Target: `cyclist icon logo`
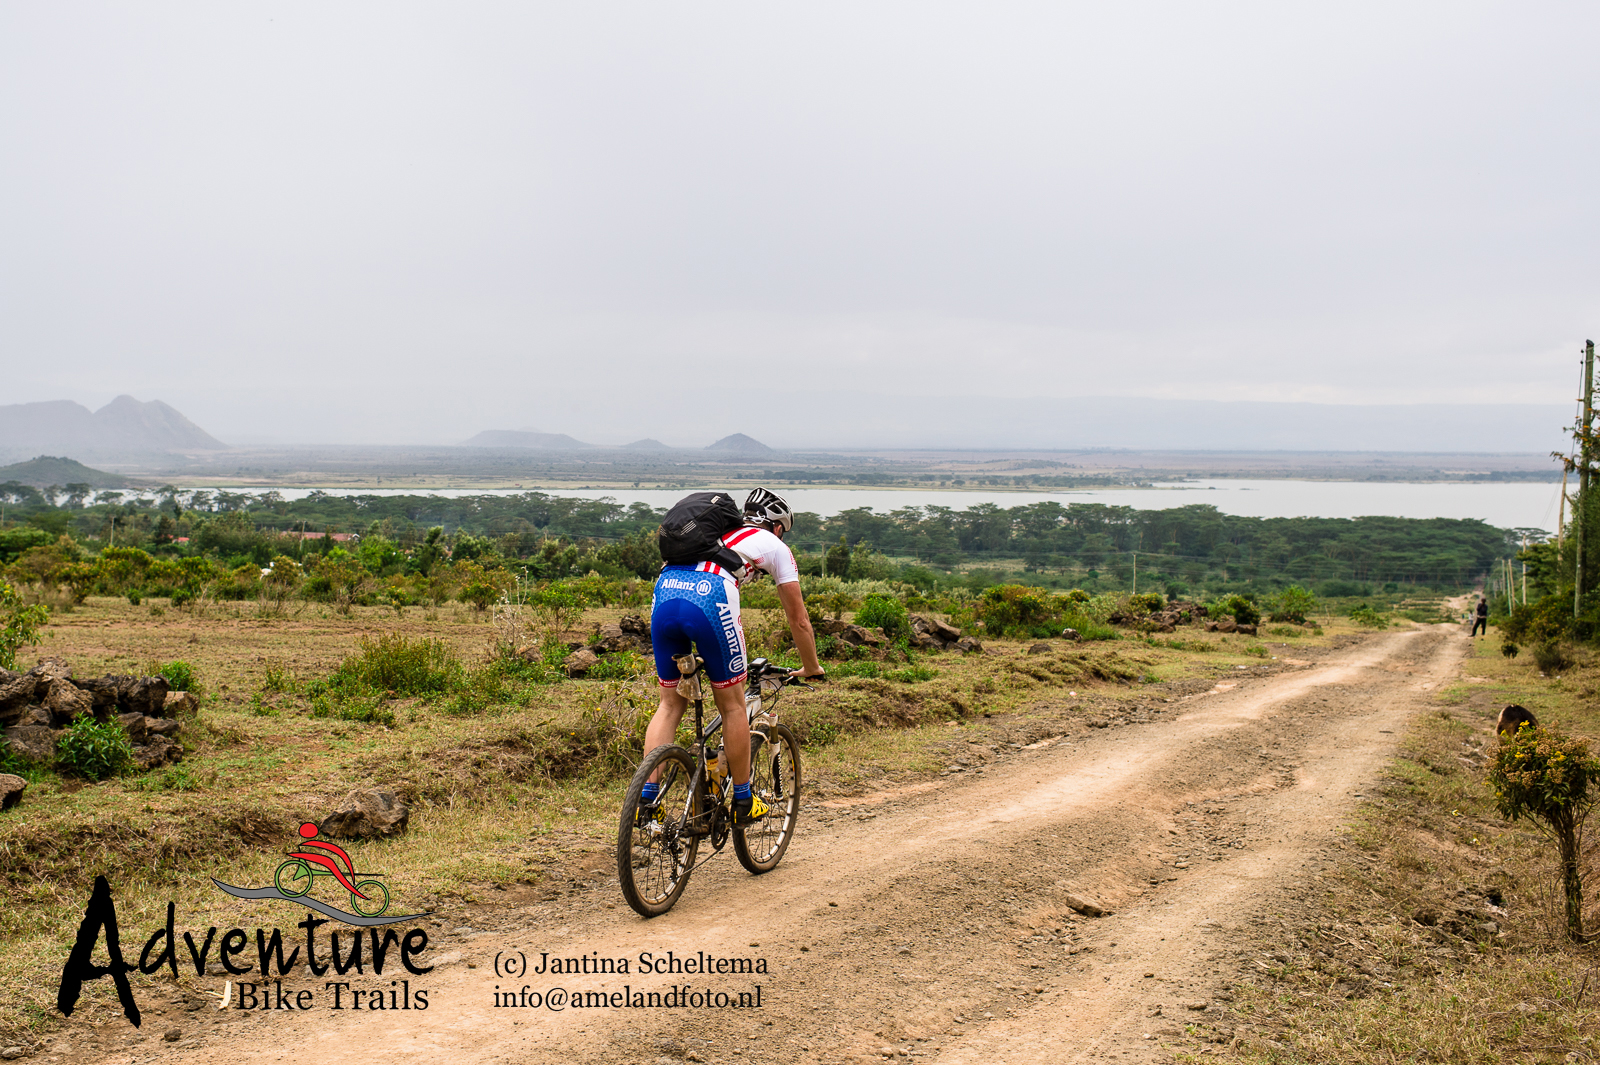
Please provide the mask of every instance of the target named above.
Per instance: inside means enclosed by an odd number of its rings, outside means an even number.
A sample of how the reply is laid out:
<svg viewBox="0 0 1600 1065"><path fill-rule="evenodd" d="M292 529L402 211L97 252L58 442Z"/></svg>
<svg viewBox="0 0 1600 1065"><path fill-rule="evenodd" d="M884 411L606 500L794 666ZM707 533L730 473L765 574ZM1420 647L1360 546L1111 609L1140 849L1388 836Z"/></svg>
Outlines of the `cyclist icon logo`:
<svg viewBox="0 0 1600 1065"><path fill-rule="evenodd" d="M386 915L391 897L388 888L381 879L386 874L356 871L350 854L338 845L319 839L319 828L315 823L305 822L299 826L300 849L285 852L285 860L276 868L273 887L241 888L212 878L217 887L235 897L249 899L278 899L303 905L350 924L368 926L402 922L425 914ZM318 878L333 879L348 896L352 914L309 896Z"/></svg>

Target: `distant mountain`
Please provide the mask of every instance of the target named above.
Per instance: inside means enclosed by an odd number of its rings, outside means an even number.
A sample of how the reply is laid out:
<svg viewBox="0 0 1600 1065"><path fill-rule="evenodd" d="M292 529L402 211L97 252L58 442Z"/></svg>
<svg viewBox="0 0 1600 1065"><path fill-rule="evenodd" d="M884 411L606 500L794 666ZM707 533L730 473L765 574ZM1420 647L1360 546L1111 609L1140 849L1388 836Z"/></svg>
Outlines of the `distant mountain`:
<svg viewBox="0 0 1600 1065"><path fill-rule="evenodd" d="M705 450L732 453L744 457L765 457L777 454L773 449L742 433L737 433L723 438L708 446Z"/></svg>
<svg viewBox="0 0 1600 1065"><path fill-rule="evenodd" d="M621 446L621 450L672 450L669 446L653 438L644 438Z"/></svg>
<svg viewBox="0 0 1600 1065"><path fill-rule="evenodd" d="M479 433L465 442L464 446L498 448L521 448L555 450L590 448L594 445L579 441L565 434L557 434L520 430L487 430Z"/></svg>
<svg viewBox="0 0 1600 1065"><path fill-rule="evenodd" d="M74 401L51 401L0 406L0 451L11 454L68 453L80 456L117 457L122 455L227 450L227 445L217 440L175 409L159 400L142 402L124 394L94 413Z"/></svg>
<svg viewBox="0 0 1600 1065"><path fill-rule="evenodd" d="M70 458L41 455L28 461L0 467L0 483L16 482L38 488L76 484L86 484L93 488L119 488L131 484L128 480L117 475L94 469Z"/></svg>

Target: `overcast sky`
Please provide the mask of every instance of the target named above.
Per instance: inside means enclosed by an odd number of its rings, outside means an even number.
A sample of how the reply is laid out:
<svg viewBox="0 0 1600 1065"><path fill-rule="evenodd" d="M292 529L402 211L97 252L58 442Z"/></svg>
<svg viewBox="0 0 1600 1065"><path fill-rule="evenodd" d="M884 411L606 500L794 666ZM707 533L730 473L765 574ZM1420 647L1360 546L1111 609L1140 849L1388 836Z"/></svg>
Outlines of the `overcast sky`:
<svg viewBox="0 0 1600 1065"><path fill-rule="evenodd" d="M1600 331L1600 60L1600 8L1592 3L811 3L101 4L0 2L0 349L7 402L73 398L94 408L121 392L170 402L223 440L452 441L485 428L536 428L609 443L647 435L690 444L740 429L775 444L849 442L823 395L784 406L785 393L845 390L896 397L1078 397L1099 395L1366 403L1570 403L1582 340Z"/></svg>

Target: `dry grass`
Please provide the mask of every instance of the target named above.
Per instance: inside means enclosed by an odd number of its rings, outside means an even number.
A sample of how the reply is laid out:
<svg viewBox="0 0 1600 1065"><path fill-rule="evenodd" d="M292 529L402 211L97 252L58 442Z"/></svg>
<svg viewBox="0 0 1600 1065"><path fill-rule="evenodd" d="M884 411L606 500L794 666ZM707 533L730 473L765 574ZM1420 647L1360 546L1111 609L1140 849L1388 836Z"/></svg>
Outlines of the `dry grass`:
<svg viewBox="0 0 1600 1065"><path fill-rule="evenodd" d="M1509 701L1530 707L1544 723L1581 736L1600 737L1600 714L1592 699L1600 671L1585 665L1560 678L1541 678L1530 662L1503 659L1494 635L1476 642L1462 681L1439 694L1439 710L1414 722L1379 797L1366 803L1350 827L1339 868L1307 886L1301 911L1285 922L1278 946L1258 952L1235 992L1230 1042L1205 1060L1362 1063L1435 1062L1469 1063L1593 1061L1600 1057L1600 956L1593 945L1575 945L1566 938L1554 847L1529 826L1508 824L1496 814L1484 776L1492 758L1494 715ZM1591 859L1586 905L1591 923L1600 925L1599 877Z"/></svg>
<svg viewBox="0 0 1600 1065"><path fill-rule="evenodd" d="M152 660L189 662L208 691L200 715L186 733L184 762L159 773L86 785L35 772L24 804L0 819L0 1034L54 1026L53 992L95 874L108 876L128 940L142 941L174 900L180 928L257 927L259 909L215 891L208 877L238 884L267 884L299 822L319 819L354 787L391 786L415 804L404 840L354 845L357 867L385 873L397 913L416 912L497 884L556 885L608 844L630 764L627 737L657 698L653 680L504 685L465 710L449 696L390 700L394 728L311 715L305 683L329 675L366 640L393 633L445 642L471 670L491 659L495 634L485 615L463 608L357 608L347 617L313 605L279 613L250 604L212 604L198 611L95 598L51 622L39 654L61 655L82 675L139 670ZM780 715L811 743L805 754L810 793L820 798L872 791L938 774L969 742L1028 742L1153 700L1149 684L1161 680L1202 685L1240 665L1263 666L1259 641L1185 633L1185 650L1130 640L1079 646L1059 644L1051 654L1028 655L1024 645L1001 643L995 655L928 654L917 663L934 675L917 683L855 676L812 692L785 693ZM576 625L573 638L623 611L590 611Z"/></svg>

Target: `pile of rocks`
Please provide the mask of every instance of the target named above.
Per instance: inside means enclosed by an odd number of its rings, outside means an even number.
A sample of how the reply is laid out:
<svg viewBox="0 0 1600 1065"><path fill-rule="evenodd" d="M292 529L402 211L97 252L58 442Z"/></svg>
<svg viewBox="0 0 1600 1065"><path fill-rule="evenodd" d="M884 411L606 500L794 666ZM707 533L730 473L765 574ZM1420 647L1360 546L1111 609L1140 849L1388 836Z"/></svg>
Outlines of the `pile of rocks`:
<svg viewBox="0 0 1600 1065"><path fill-rule="evenodd" d="M1255 636L1258 632L1258 625L1252 624L1238 623L1234 617L1226 616L1205 622L1205 631L1212 632L1245 634Z"/></svg>
<svg viewBox="0 0 1600 1065"><path fill-rule="evenodd" d="M567 645L571 651L564 663L569 677L581 677L598 664L603 656L629 650L647 655L652 651L649 620L637 615L626 615L617 622L600 624L587 642Z"/></svg>
<svg viewBox="0 0 1600 1065"><path fill-rule="evenodd" d="M960 629L929 615L911 614L910 621L912 628L911 645L919 649L930 650L955 650L965 653L983 652L983 646L978 640L970 636L963 636Z"/></svg>
<svg viewBox="0 0 1600 1065"><path fill-rule="evenodd" d="M1205 617L1207 612L1205 607L1196 603L1180 602L1170 602L1164 609L1146 614L1115 612L1106 619L1111 625L1148 627L1153 631L1173 633L1178 625L1191 624Z"/></svg>
<svg viewBox="0 0 1600 1065"><path fill-rule="evenodd" d="M925 650L957 650L964 653L983 651L981 643L974 638L963 636L959 629L929 615L912 614L908 617L913 630L909 642L915 648ZM824 619L814 625L817 635L832 635L853 646L879 648L888 646L891 641L881 628L869 628L835 619Z"/></svg>
<svg viewBox="0 0 1600 1065"><path fill-rule="evenodd" d="M139 769L155 768L179 760L183 751L177 739L181 727L177 715L198 709L198 701L189 693L171 691L167 680L160 676L109 675L97 678L75 679L70 666L59 658L47 658L25 673L0 669L0 722L5 744L25 758L42 762L52 761L61 731L84 716L116 721L127 731Z"/></svg>

